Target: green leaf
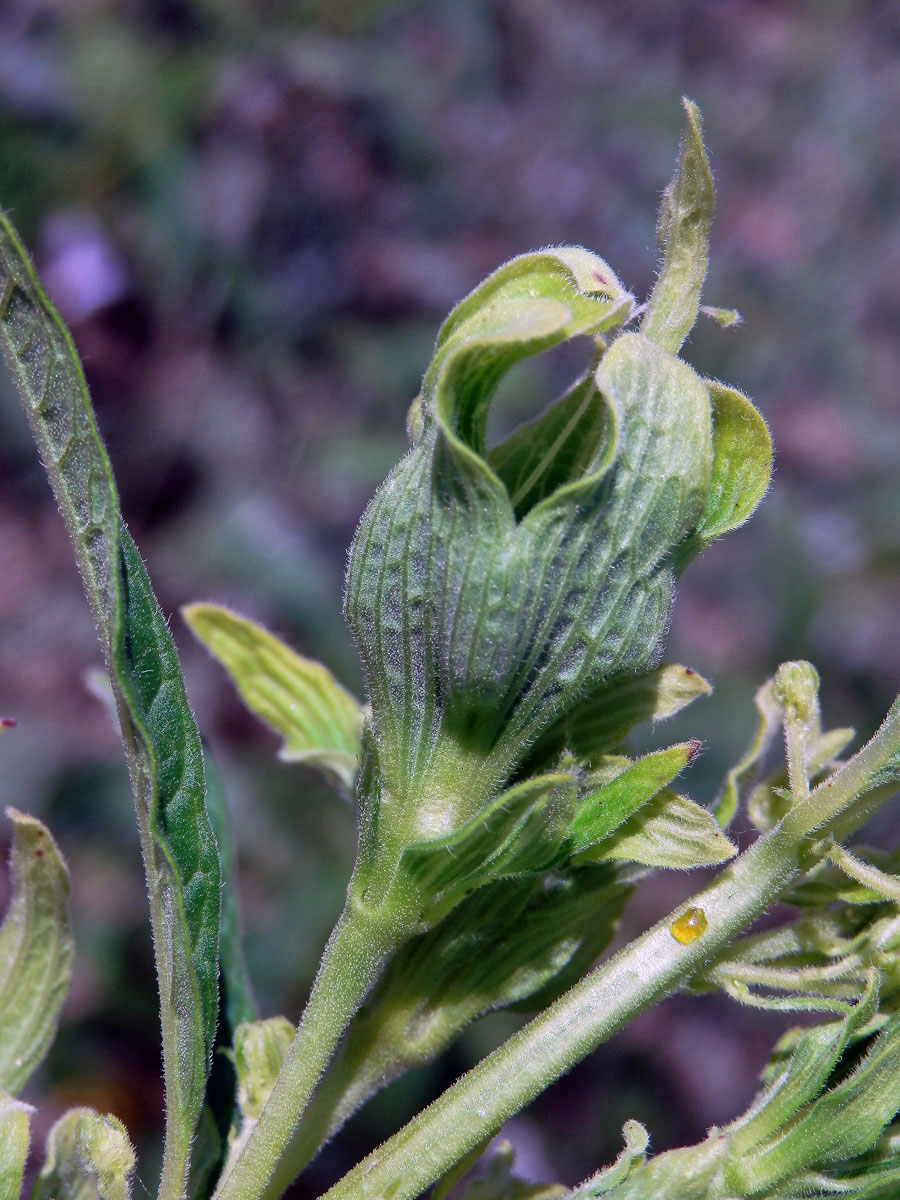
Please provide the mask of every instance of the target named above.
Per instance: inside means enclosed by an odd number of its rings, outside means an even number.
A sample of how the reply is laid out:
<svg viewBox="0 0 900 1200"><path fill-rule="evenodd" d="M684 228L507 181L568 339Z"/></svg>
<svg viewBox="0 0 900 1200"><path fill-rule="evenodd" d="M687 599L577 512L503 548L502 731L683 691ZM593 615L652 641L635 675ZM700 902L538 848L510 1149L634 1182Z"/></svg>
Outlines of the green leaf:
<svg viewBox="0 0 900 1200"><path fill-rule="evenodd" d="M116 700L130 771L147 878L160 988L167 1125L163 1193L181 1193L186 1176L191 1136L200 1111L215 1029L220 880L217 851L204 804L205 789L200 741L186 698L175 649L134 544L123 527L109 461L95 423L81 366L68 332L44 293L10 222L0 214L0 340L67 527L96 622Z"/></svg>
<svg viewBox="0 0 900 1200"><path fill-rule="evenodd" d="M67 868L47 828L36 819L9 808L5 811L14 828L10 867L12 897L0 931L0 1088L15 1095L43 1059L56 1033L60 1012L69 988L72 973L73 943L69 913L69 880Z"/></svg>
<svg viewBox="0 0 900 1200"><path fill-rule="evenodd" d="M696 742L688 742L649 754L628 765L627 758L621 770L617 767L613 777L581 798L569 832L570 841L575 850L583 850L596 844L606 838L646 804L679 773L697 754L700 744Z"/></svg>
<svg viewBox="0 0 900 1200"><path fill-rule="evenodd" d="M33 1108L0 1091L0 1196L7 1200L17 1200L21 1191L24 1168L29 1146L29 1123Z"/></svg>
<svg viewBox="0 0 900 1200"><path fill-rule="evenodd" d="M641 333L670 353L677 353L697 319L700 294L707 270L709 237L714 195L713 181L702 140L700 114L696 105L685 97L686 129L675 174L663 194L658 220L657 237L663 260L641 324Z"/></svg>
<svg viewBox="0 0 900 1200"><path fill-rule="evenodd" d="M441 919L473 889L498 879L527 875L546 870L556 860L574 812L576 788L573 776L557 772L526 781L501 794L463 827L441 838L409 843L402 853L395 886L402 892L411 884L421 906L421 919L427 927Z"/></svg>
<svg viewBox="0 0 900 1200"><path fill-rule="evenodd" d="M102 1116L89 1108L74 1108L69 1110L51 1126L46 1143L44 1164L34 1183L31 1200L116 1200L126 1200L130 1195L129 1177L135 1166L134 1152L124 1126L114 1116Z"/></svg>
<svg viewBox="0 0 900 1200"><path fill-rule="evenodd" d="M258 1118L267 1100L295 1034L295 1027L283 1016L240 1024L235 1032L234 1057L238 1080L238 1102L244 1118L254 1120Z"/></svg>
<svg viewBox="0 0 900 1200"><path fill-rule="evenodd" d="M871 971L866 990L844 1020L814 1026L800 1037L789 1060L746 1114L731 1126L731 1156L738 1162L769 1140L810 1101L815 1099L826 1085L847 1046L872 1019L878 1009L878 977Z"/></svg>
<svg viewBox="0 0 900 1200"><path fill-rule="evenodd" d="M577 383L543 415L521 426L490 453L490 462L507 489L517 520L521 519L539 503L568 482L606 469L616 448L615 433L607 401L598 390L593 375Z"/></svg>
<svg viewBox="0 0 900 1200"><path fill-rule="evenodd" d="M749 1191L760 1191L809 1168L827 1168L871 1149L886 1126L900 1108L900 1016L894 1016L876 1038L860 1064L847 1079L820 1096L763 1144L728 1165L725 1175L727 1183Z"/></svg>
<svg viewBox="0 0 900 1200"><path fill-rule="evenodd" d="M612 836L591 847L585 854L591 861L626 860L649 866L682 869L716 865L725 861L737 854L737 849L721 830L712 814L706 809L667 788L663 789L618 828Z"/></svg>
<svg viewBox="0 0 900 1200"><path fill-rule="evenodd" d="M604 950L613 936L623 905L632 889L617 881L616 872L608 867L588 867L563 878L504 880L476 890L435 928L408 943L392 959L363 1016L351 1031L345 1057L356 1062L359 1071L377 1080L426 1063L442 1052L463 1027L490 1011L513 1006L522 1011L533 1011L552 998L558 977L563 976L562 990L574 964L578 974Z"/></svg>
<svg viewBox="0 0 900 1200"><path fill-rule="evenodd" d="M680 569L716 539L746 522L763 498L770 482L773 456L771 436L763 418L751 401L738 391L715 381L706 381L712 405L712 438L713 452L712 473L706 507L696 529L678 551Z"/></svg>
<svg viewBox="0 0 900 1200"><path fill-rule="evenodd" d="M727 828L737 811L740 800L740 787L746 779L754 773L768 752L781 725L781 709L774 695L772 680L759 687L754 697L754 702L758 715L757 728L749 747L739 762L727 773L723 792L712 810L721 828Z"/></svg>
<svg viewBox="0 0 900 1200"><path fill-rule="evenodd" d="M615 677L575 707L573 711L546 732L530 756L530 761L546 761L557 757L564 749L582 761L592 763L618 746L636 725L646 722L655 722L675 715L697 698L713 693L711 685L692 669L676 664L662 664L649 672Z"/></svg>
<svg viewBox="0 0 900 1200"><path fill-rule="evenodd" d="M243 950L241 920L233 859L233 840L227 808L224 785L218 769L209 751L204 747L204 765L207 784L207 809L219 852L223 892L219 952L221 977L220 982L222 1015L227 1033L227 1044L231 1045L233 1032L239 1023L253 1020L257 1017L256 1004Z"/></svg>
<svg viewBox="0 0 900 1200"><path fill-rule="evenodd" d="M123 630L114 656L116 684L124 697L139 740L137 789L150 788L146 798L157 854L158 885L166 896L167 923L171 944L171 1002L177 1041L177 1083L182 1103L192 1126L200 1111L215 1033L218 999L218 945L221 908L220 867L217 848L206 808L202 747L187 700L175 649L137 549L124 527L121 532Z"/></svg>
<svg viewBox="0 0 900 1200"><path fill-rule="evenodd" d="M320 663L301 657L259 625L215 604L195 604L184 607L181 613L194 634L227 671L248 708L267 725L285 738L280 758L320 767L352 791L356 779L363 714L360 705Z"/></svg>

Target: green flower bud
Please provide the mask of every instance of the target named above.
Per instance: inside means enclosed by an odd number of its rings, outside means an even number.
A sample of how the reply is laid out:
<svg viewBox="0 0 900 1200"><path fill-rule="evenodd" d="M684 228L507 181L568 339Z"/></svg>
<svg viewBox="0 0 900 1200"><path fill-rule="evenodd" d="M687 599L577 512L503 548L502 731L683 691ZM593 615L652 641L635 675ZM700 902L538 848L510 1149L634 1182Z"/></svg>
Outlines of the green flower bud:
<svg viewBox="0 0 900 1200"><path fill-rule="evenodd" d="M443 325L410 422L414 445L380 488L364 515L350 555L345 610L361 654L371 706L376 800L368 812L392 858L406 845L459 831L498 795L537 738L612 680L648 671L657 664L679 570L714 537L746 519L768 482L770 449L766 428L748 400L720 384L710 387L673 352L696 319L713 194L695 110L690 106L688 137L659 222L665 260L640 334L621 330L634 314L633 300L605 261L581 248L550 249L520 257L500 268L457 306ZM597 355L590 369L547 411L492 449L486 442L487 413L499 382L514 363L582 335L593 337Z"/></svg>

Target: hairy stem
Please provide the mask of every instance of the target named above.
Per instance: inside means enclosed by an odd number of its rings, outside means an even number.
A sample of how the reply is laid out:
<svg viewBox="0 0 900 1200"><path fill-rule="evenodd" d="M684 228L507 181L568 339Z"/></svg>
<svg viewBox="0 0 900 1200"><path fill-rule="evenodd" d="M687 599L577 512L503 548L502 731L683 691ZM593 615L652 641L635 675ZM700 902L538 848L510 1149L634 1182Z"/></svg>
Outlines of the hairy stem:
<svg viewBox="0 0 900 1200"><path fill-rule="evenodd" d="M837 823L848 833L868 815L870 806L857 803L873 775L900 750L900 715L893 711L870 743L839 772L790 809L786 817L688 901L594 971L457 1082L398 1133L360 1163L327 1193L328 1200L373 1200L377 1197L412 1200L565 1072L649 1006L688 980L709 958L749 926L792 884L808 862L813 836L828 834ZM671 922L690 907L702 908L709 923L704 934L686 946L676 941L670 931Z"/></svg>
<svg viewBox="0 0 900 1200"><path fill-rule="evenodd" d="M262 1196L275 1169L344 1030L396 944L397 932L377 923L350 900L327 945L313 989L296 1034L273 1089L253 1131L216 1190L215 1200L248 1200Z"/></svg>

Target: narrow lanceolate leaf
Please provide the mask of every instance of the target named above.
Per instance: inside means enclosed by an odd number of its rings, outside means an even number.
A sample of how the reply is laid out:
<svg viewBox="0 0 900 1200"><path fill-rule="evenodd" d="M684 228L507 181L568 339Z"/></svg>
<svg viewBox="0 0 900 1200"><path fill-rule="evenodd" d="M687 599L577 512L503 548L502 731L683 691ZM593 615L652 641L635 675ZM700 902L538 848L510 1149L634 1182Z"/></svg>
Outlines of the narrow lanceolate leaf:
<svg viewBox="0 0 900 1200"><path fill-rule="evenodd" d="M5 1200L17 1200L20 1195L25 1162L29 1145L29 1120L34 1109L0 1090L0 1196Z"/></svg>
<svg viewBox="0 0 900 1200"><path fill-rule="evenodd" d="M123 527L109 461L95 424L84 377L71 338L43 291L9 220L0 215L0 339L69 532L97 625L116 701L131 775L147 876L160 987L166 1091L167 1130L163 1193L179 1194L183 1186L191 1135L200 1110L215 1028L220 879L217 852L205 807L201 744L186 697L175 650L137 550Z"/></svg>
<svg viewBox="0 0 900 1200"><path fill-rule="evenodd" d="M647 755L630 764L627 759L615 768L616 774L592 790L580 800L578 810L568 832L569 840L575 850L583 850L605 839L646 804L682 770L696 755L699 749L699 742L689 742Z"/></svg>
<svg viewBox="0 0 900 1200"><path fill-rule="evenodd" d="M649 866L682 869L716 865L734 856L738 850L721 830L712 814L706 809L667 788L663 788L632 817L619 827L611 836L585 852L590 861L620 860L637 862Z"/></svg>
<svg viewBox="0 0 900 1200"><path fill-rule="evenodd" d="M719 537L745 523L763 498L770 482L773 454L771 437L764 419L749 399L738 391L715 381L707 381L712 407L713 435L713 459L709 493L706 506L697 528L677 552L681 569L694 557Z"/></svg>
<svg viewBox="0 0 900 1200"><path fill-rule="evenodd" d="M127 1200L130 1195L129 1178L135 1167L135 1154L122 1122L112 1116L102 1116L92 1109L80 1107L68 1110L51 1128L47 1138L43 1165L34 1184L30 1200Z"/></svg>
<svg viewBox="0 0 900 1200"><path fill-rule="evenodd" d="M709 236L714 196L713 181L702 140L699 110L693 102L685 98L686 129L675 175L663 193L658 221L657 236L662 258L661 267L641 324L641 331L647 338L671 353L677 353L697 319L700 295L707 269Z"/></svg>
<svg viewBox="0 0 900 1200"><path fill-rule="evenodd" d="M0 1088L14 1094L20 1089L45 1056L55 1035L60 1012L71 981L73 946L69 915L69 880L66 866L47 828L38 821L11 808L6 810L14 828L11 858L12 899L0 930Z"/></svg>
<svg viewBox="0 0 900 1200"><path fill-rule="evenodd" d="M319 767L337 777L348 789L353 787L357 771L363 713L359 704L320 663L300 656L259 625L215 604L192 604L181 610L191 630L227 671L248 708L267 725L285 738L279 757Z"/></svg>
<svg viewBox="0 0 900 1200"><path fill-rule="evenodd" d="M207 785L207 809L219 852L223 891L219 949L221 1026L217 1032L217 1044L231 1046L234 1031L240 1023L254 1020L258 1013L243 949L242 928L234 863L233 841L223 781L211 754L204 749L204 766Z"/></svg>
<svg viewBox="0 0 900 1200"><path fill-rule="evenodd" d="M585 699L568 715L549 729L541 739L531 756L533 760L547 760L558 756L564 749L581 761L592 762L616 748L636 725L672 717L697 698L711 694L712 688L706 680L692 669L676 664L663 664L653 670L641 674L616 677Z"/></svg>

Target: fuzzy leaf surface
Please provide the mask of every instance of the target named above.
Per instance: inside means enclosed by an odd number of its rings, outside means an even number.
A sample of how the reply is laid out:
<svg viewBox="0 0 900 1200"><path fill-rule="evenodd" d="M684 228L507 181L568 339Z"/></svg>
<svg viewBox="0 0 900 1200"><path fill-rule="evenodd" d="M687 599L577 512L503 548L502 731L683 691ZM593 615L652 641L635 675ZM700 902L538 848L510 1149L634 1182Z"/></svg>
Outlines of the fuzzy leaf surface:
<svg viewBox="0 0 900 1200"><path fill-rule="evenodd" d="M707 270L709 237L714 197L713 181L702 140L700 114L696 105L685 97L686 128L675 174L663 194L658 219L657 238L662 257L660 269L641 324L641 333L670 353L677 353L694 324L698 315L700 295Z"/></svg>
<svg viewBox="0 0 900 1200"><path fill-rule="evenodd" d="M762 500L771 479L773 452L771 436L763 417L748 398L738 391L715 381L706 381L711 401L713 428L712 436L713 454L711 482L706 507L697 528L679 550L679 563L681 567L719 537L745 523Z"/></svg>
<svg viewBox="0 0 900 1200"><path fill-rule="evenodd" d="M410 883L424 900L423 919L431 925L457 904L467 892L494 880L531 874L547 869L556 859L574 812L576 791L574 779L568 774L553 774L526 781L504 792L460 829L443 837L412 843L402 853L397 880L401 889Z"/></svg>
<svg viewBox="0 0 900 1200"><path fill-rule="evenodd" d="M5 1200L17 1200L21 1191L24 1168L29 1146L31 1107L0 1090L0 1196Z"/></svg>
<svg viewBox="0 0 900 1200"><path fill-rule="evenodd" d="M502 365L590 328L583 313L588 300L596 305L593 328L618 318L610 303L580 294L556 266L543 268L559 299L499 299L443 337L423 389L424 434L382 487L364 517L350 559L345 612L363 656L385 784L396 799L417 793L448 743L477 760L485 784L473 777L469 790L481 804L523 748L585 694L617 672L647 670L666 626L674 578L669 555L699 519L706 501L710 464L710 407L706 389L690 368L636 334L621 335L603 357L592 381L608 407L611 430L592 471L561 483L517 520L508 490L484 456L482 423ZM526 261L519 268L527 280L532 269Z"/></svg>
<svg viewBox="0 0 900 1200"><path fill-rule="evenodd" d="M60 1012L69 989L72 974L73 942L69 911L69 878L67 868L49 830L38 820L10 808L6 812L14 827L11 860L12 897L0 931L0 1088L15 1095L43 1059L55 1036Z"/></svg>
<svg viewBox="0 0 900 1200"><path fill-rule="evenodd" d="M116 702L130 770L148 881L161 1000L167 1099L167 1161L177 1180L186 1169L189 1141L200 1110L215 1030L220 880L217 850L204 804L205 789L200 741L185 694L175 649L136 548L124 528L108 457L96 426L81 365L68 332L43 291L19 239L5 216L0 215L0 339L71 539L99 633Z"/></svg>
<svg viewBox="0 0 900 1200"><path fill-rule="evenodd" d="M578 809L569 831L569 837L574 850L583 850L600 842L621 826L634 814L638 812L688 764L697 752L697 743L683 743L645 756L630 764L625 760L622 769L615 768L616 774L580 799Z"/></svg>
<svg viewBox="0 0 900 1200"><path fill-rule="evenodd" d="M285 738L279 755L282 759L314 765L337 777L344 786L352 790L357 773L362 717L361 707L322 664L300 656L258 624L215 604L192 604L181 611L193 633L225 668L248 708L267 725Z"/></svg>
<svg viewBox="0 0 900 1200"><path fill-rule="evenodd" d="M692 669L676 664L665 663L646 673L615 677L581 702L573 711L543 734L531 759L549 759L566 749L580 760L590 763L617 747L636 725L661 720L675 715L696 699L713 693L711 685Z"/></svg>
<svg viewBox="0 0 900 1200"><path fill-rule="evenodd" d="M30 1200L127 1200L130 1194L129 1177L135 1165L134 1152L124 1127L115 1117L102 1116L90 1108L79 1107L70 1109L52 1125L46 1140L44 1163L35 1181Z"/></svg>
<svg viewBox="0 0 900 1200"><path fill-rule="evenodd" d="M667 788L663 788L609 837L589 849L585 854L591 861L622 860L635 862L648 866L681 869L717 865L728 860L737 853L737 849L721 830L712 814L705 808Z"/></svg>

